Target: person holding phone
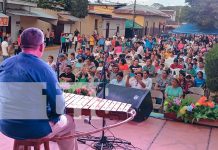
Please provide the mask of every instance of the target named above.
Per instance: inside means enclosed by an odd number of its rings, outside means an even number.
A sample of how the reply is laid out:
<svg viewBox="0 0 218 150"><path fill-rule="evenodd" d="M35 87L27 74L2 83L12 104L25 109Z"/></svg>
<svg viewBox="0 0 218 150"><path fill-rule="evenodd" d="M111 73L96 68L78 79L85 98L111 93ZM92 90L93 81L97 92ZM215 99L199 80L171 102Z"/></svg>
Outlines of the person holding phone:
<svg viewBox="0 0 218 150"><path fill-rule="evenodd" d="M126 87L130 87L138 89L144 89L146 86L143 80L143 73L141 72L137 72L134 77L130 77L130 75L127 76L126 85Z"/></svg>

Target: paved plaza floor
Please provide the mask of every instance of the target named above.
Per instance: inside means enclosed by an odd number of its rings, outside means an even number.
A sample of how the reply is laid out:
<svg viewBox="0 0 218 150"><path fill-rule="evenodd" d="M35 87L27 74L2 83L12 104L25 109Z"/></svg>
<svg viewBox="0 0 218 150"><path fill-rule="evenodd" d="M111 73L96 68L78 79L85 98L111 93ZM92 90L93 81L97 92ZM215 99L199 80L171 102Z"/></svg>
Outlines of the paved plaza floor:
<svg viewBox="0 0 218 150"><path fill-rule="evenodd" d="M130 142L136 147L140 148L142 150L218 150L218 141L217 143L218 136L218 129L204 126L192 125L178 122L174 122L160 119L151 118L141 123L131 122L110 130L110 132L106 131L106 136L112 136L111 132L112 132L115 136L119 138L124 139ZM1 134L0 135L0 150L12 150L13 144L13 140ZM93 130L93 127L87 124L85 124L83 119L78 119L80 120L76 120L77 131L84 132ZM101 126L101 119L97 119L92 121L95 127L100 128ZM79 150L91 150L91 147L79 143ZM56 143L50 143L51 149L54 150L58 150ZM107 120L108 125L115 123L115 121ZM101 134L96 134L94 135L98 136ZM117 150L121 150L121 148L117 148Z"/></svg>

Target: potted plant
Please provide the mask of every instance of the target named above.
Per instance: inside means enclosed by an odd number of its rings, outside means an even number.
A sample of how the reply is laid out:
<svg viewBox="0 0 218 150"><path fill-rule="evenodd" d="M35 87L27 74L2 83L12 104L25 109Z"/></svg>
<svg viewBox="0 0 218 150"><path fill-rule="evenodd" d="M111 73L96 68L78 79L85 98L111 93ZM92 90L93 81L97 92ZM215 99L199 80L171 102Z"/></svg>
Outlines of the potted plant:
<svg viewBox="0 0 218 150"><path fill-rule="evenodd" d="M75 89L74 94L76 94L86 96L91 96L91 93L87 88L83 87L81 88L79 88Z"/></svg>
<svg viewBox="0 0 218 150"><path fill-rule="evenodd" d="M203 96L196 102L192 101L194 100L190 98L188 98L183 99L171 97L166 99L164 105L164 114L166 118L181 121L183 121L187 123L197 123L201 124L205 122L209 122L218 126L218 108L217 104L216 106L214 101L210 100Z"/></svg>
<svg viewBox="0 0 218 150"><path fill-rule="evenodd" d="M60 85L61 89L65 92L68 93L72 93L80 95L89 96L94 96L94 98L96 94L96 90L95 87L90 84L82 82L69 83L65 82L61 82Z"/></svg>

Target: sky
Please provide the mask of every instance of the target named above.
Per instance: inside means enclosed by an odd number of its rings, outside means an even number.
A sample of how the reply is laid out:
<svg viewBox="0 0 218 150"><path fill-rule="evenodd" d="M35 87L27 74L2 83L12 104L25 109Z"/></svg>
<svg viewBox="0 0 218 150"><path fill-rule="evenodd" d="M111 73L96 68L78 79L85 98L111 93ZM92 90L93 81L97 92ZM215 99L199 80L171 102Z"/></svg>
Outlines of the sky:
<svg viewBox="0 0 218 150"><path fill-rule="evenodd" d="M137 2L137 4L152 5L154 3L159 3L164 5L165 6L176 6L185 5L185 0L136 0ZM133 4L134 2L134 0L102 0L102 2L107 1L115 2L124 3ZM92 2L97 0L91 0Z"/></svg>

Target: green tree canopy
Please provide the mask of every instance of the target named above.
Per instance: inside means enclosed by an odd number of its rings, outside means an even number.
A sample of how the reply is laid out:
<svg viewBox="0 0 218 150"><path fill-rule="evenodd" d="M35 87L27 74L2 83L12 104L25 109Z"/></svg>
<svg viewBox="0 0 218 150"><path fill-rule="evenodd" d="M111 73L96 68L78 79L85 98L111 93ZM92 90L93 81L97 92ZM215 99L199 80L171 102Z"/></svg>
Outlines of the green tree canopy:
<svg viewBox="0 0 218 150"><path fill-rule="evenodd" d="M204 27L213 27L218 28L218 0L187 0L185 1L189 4L190 8L187 16L186 16L188 21L192 23L196 23L201 26Z"/></svg>
<svg viewBox="0 0 218 150"><path fill-rule="evenodd" d="M88 4L89 4L88 0L64 0L65 2L65 10L69 11L75 16L80 18L84 18L88 13Z"/></svg>
<svg viewBox="0 0 218 150"><path fill-rule="evenodd" d="M207 78L206 83L207 81L207 87L208 87L210 91L214 92L218 92L218 68L217 70L218 62L218 44L216 45L215 45L213 49L209 51L209 52L206 56L206 63L205 70Z"/></svg>
<svg viewBox="0 0 218 150"><path fill-rule="evenodd" d="M84 18L88 13L88 2L89 4L88 0L38 0L38 7L51 9L58 10L63 10L71 12L72 15L80 18Z"/></svg>

